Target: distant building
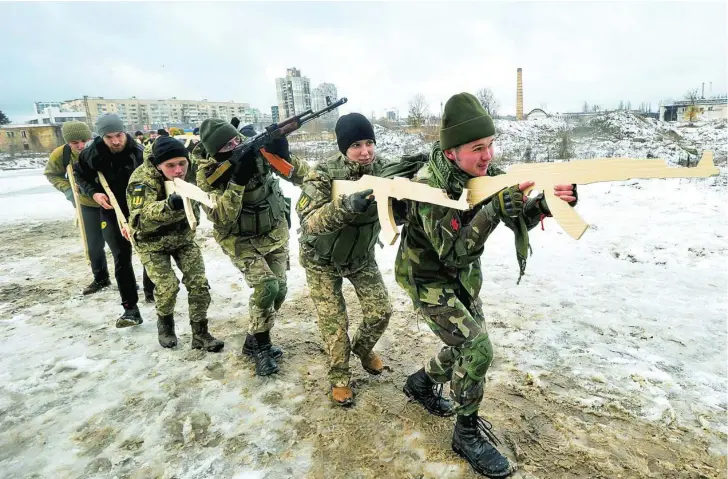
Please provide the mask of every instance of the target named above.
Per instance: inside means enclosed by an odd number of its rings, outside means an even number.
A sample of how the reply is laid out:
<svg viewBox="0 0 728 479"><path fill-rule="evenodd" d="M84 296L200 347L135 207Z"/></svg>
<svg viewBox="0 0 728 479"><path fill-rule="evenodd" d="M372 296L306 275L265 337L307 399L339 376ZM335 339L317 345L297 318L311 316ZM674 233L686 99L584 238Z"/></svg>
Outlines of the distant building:
<svg viewBox="0 0 728 479"><path fill-rule="evenodd" d="M60 110L64 102L54 102L43 101L39 102L34 102L34 106L35 114L39 115L43 114L46 109L51 108L56 108Z"/></svg>
<svg viewBox="0 0 728 479"><path fill-rule="evenodd" d="M279 107L277 106L271 106L271 113L272 123L278 123L280 120L279 111Z"/></svg>
<svg viewBox="0 0 728 479"><path fill-rule="evenodd" d="M58 125L6 125L0 127L0 152L5 153L11 153L32 152L40 153L49 152L64 143L62 138L61 127Z"/></svg>
<svg viewBox="0 0 728 479"><path fill-rule="evenodd" d="M724 97L720 98L702 99L697 100L694 106L695 112L695 120L723 119L728 118L728 98ZM663 121L689 121L692 107L693 109L692 101L676 101L670 104L660 106L659 119Z"/></svg>
<svg viewBox="0 0 728 479"><path fill-rule="evenodd" d="M321 83L320 85L313 89L311 94L312 98L312 109L315 111L321 110L330 104L338 100L338 95L336 86L331 83ZM332 126L334 126L339 117L338 108L320 117L320 121L325 124Z"/></svg>
<svg viewBox="0 0 728 479"><path fill-rule="evenodd" d="M301 76L301 71L295 68L287 69L286 77L282 78L276 78L276 91L280 117L283 119L302 113L311 108L311 99L310 80L306 77Z"/></svg>
<svg viewBox="0 0 728 479"><path fill-rule="evenodd" d="M532 109L526 116L527 121L528 120L532 120L539 119L548 118L549 116L545 111L539 108Z"/></svg>
<svg viewBox="0 0 728 479"><path fill-rule="evenodd" d="M175 97L168 99L146 100L133 97L126 99L106 99L102 97L89 97L65 101L60 110L80 112L86 112L86 105L90 116L89 124L94 125L99 116L108 113L118 114L129 131L138 129L143 130L148 130L160 128L167 128L174 124L181 125L199 125L205 118L220 118L228 121L235 116L239 118L256 116L248 103L228 102L212 102L205 99L200 101L192 100L179 100Z"/></svg>
<svg viewBox="0 0 728 479"><path fill-rule="evenodd" d="M45 124L60 124L69 121L77 121L86 122L86 116L85 112L67 111L63 111L56 107L47 107L40 113L38 113L36 118L28 121L28 124L40 125Z"/></svg>

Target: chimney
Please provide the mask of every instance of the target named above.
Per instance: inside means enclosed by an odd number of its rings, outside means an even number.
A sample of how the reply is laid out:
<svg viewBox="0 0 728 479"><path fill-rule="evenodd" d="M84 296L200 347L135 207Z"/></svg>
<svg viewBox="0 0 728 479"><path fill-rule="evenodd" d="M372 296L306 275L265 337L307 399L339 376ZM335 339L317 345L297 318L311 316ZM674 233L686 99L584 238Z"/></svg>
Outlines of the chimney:
<svg viewBox="0 0 728 479"><path fill-rule="evenodd" d="M704 83L706 82L702 82L701 98L705 98L704 95Z"/></svg>
<svg viewBox="0 0 728 479"><path fill-rule="evenodd" d="M523 120L523 101L522 78L522 68L517 68L517 103L516 120Z"/></svg>

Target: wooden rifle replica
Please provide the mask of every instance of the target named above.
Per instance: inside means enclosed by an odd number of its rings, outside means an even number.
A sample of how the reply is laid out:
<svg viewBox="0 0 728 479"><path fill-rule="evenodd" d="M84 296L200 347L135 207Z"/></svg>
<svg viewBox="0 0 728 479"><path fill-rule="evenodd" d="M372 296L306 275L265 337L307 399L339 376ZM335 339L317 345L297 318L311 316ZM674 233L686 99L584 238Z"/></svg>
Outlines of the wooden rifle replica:
<svg viewBox="0 0 728 479"><path fill-rule="evenodd" d="M251 138L234 149L231 158L219 164L207 177L208 184L212 185L220 179L230 168L243 158L252 150L258 151L269 164L287 178L291 177L294 167L284 159L272 153L268 152L265 148L271 140L282 138L297 130L307 123L339 107L349 101L344 97L333 103L326 96L327 106L319 111L314 112L310 109L302 113L266 127L265 131ZM207 152L214 156L215 152Z"/></svg>
<svg viewBox="0 0 728 479"><path fill-rule="evenodd" d="M99 171L98 176L100 182L107 195L116 215L117 222L121 231L126 231L129 240L134 248L136 250L136 244L133 237L133 233L129 226L125 216L103 173Z"/></svg>
<svg viewBox="0 0 728 479"><path fill-rule="evenodd" d="M706 151L695 168L668 167L663 159L610 158L587 160L576 160L562 163L520 164L512 165L506 174L491 177L487 176L469 179L459 200L451 200L444 191L402 178L387 179L366 175L356 181L337 180L333 182L332 197L372 189L377 202L379 219L383 241L392 246L399 236L392 212L392 199L417 201L465 210L490 198L504 188L528 181L534 181L534 186L525 190L525 195L536 187L542 190L553 218L573 238L578 240L588 227L587 223L565 202L555 196L553 190L556 184L586 184L634 179L671 178L705 178L718 175L720 170L713 165L713 152Z"/></svg>
<svg viewBox="0 0 728 479"><path fill-rule="evenodd" d="M178 178L173 180L164 182L165 190L167 196L175 193L179 195L183 198L184 210L189 224L192 231L195 231L198 224L191 201L194 200L207 206L213 210L216 206L216 200L215 195L210 195L195 185Z"/></svg>
<svg viewBox="0 0 728 479"><path fill-rule="evenodd" d="M80 230L80 234L86 258L88 264L90 264L90 257L88 248L88 244L85 231L85 227L81 210L80 196L73 171L73 167L70 162L66 168L66 172L71 188L73 195L75 206L75 210L76 222Z"/></svg>

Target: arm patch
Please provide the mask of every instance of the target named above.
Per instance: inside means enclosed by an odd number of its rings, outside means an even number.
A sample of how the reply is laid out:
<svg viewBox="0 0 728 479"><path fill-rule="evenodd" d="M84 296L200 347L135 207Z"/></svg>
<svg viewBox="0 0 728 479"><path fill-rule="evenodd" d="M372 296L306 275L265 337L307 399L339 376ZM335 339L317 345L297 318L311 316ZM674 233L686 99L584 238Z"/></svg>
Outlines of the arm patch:
<svg viewBox="0 0 728 479"><path fill-rule="evenodd" d="M134 207L138 207L142 205L144 201L145 197L145 186L142 184L136 184L133 188L130 194L131 205L130 206Z"/></svg>

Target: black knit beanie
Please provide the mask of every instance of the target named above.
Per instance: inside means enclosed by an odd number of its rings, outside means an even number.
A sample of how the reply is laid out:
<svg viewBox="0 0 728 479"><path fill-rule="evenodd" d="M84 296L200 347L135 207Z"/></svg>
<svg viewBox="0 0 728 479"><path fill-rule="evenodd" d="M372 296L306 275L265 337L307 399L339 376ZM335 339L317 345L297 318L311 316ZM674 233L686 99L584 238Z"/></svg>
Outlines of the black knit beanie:
<svg viewBox="0 0 728 479"><path fill-rule="evenodd" d="M164 129L158 129L157 132L158 135L161 136L169 136L169 133Z"/></svg>
<svg viewBox="0 0 728 479"><path fill-rule="evenodd" d="M339 149L341 153L345 155L349 147L355 142L370 139L376 143L373 126L366 117L359 113L350 113L340 117L337 122L335 128L335 132Z"/></svg>
<svg viewBox="0 0 728 479"><path fill-rule="evenodd" d="M152 163L157 166L166 161L173 158L183 157L189 159L189 153L182 142L170 136L161 136L153 143L152 150L152 154L149 158Z"/></svg>

